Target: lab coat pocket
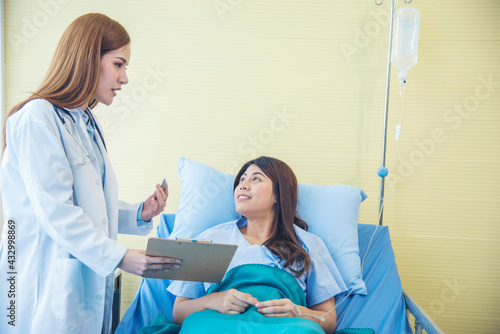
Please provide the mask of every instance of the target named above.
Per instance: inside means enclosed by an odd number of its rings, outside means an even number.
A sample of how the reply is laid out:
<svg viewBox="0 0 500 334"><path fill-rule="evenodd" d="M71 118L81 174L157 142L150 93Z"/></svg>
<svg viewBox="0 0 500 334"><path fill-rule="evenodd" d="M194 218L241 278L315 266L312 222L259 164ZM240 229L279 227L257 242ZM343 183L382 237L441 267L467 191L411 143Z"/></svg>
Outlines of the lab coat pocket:
<svg viewBox="0 0 500 334"><path fill-rule="evenodd" d="M81 316L81 312L84 308L84 287L82 273L82 264L77 259L67 258L56 259L56 268L53 274L51 284L52 293L51 306L53 314L56 319L65 319L67 320Z"/></svg>

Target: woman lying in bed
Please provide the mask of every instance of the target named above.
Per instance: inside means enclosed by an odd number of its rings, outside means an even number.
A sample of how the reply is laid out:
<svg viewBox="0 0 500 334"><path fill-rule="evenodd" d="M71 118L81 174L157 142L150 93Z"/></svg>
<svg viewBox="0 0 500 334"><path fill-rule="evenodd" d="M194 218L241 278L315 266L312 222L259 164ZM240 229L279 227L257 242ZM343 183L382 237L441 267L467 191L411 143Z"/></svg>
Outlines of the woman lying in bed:
<svg viewBox="0 0 500 334"><path fill-rule="evenodd" d="M177 296L173 311L174 323L183 324L182 331L190 332L186 326L200 326L207 331L210 321L223 333L222 325L236 330L234 320L239 319L238 328L244 332L277 332L276 327L264 329L259 326L280 326L281 333L283 325L288 326L295 333L333 333L336 326L336 311L332 312L319 319L335 306L335 296L347 290L345 285L322 240L318 237L307 232L308 225L297 216L297 179L288 165L274 158L261 157L245 164L237 174L234 184L234 197L236 210L244 218L216 226L200 234L196 239L208 239L214 242L238 244L238 248L223 282L219 284L174 281L167 290ZM201 311L211 310L210 316L203 317ZM252 330L251 325L260 327ZM299 327L304 327L304 331L300 332Z"/></svg>

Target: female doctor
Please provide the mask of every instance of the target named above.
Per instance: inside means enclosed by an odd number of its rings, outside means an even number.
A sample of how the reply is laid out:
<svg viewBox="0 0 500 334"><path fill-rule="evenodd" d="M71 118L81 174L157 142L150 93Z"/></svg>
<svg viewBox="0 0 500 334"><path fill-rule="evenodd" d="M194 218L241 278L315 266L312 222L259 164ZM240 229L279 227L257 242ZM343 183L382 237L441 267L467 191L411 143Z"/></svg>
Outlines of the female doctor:
<svg viewBox="0 0 500 334"><path fill-rule="evenodd" d="M101 14L86 14L73 21L62 36L47 74L40 87L27 99L16 105L7 116L4 132L3 154L0 173L1 189L3 201L3 227L0 254L0 289L0 333L110 333L114 272L117 267L138 276L148 269L164 270L176 264L176 259L146 256L144 251L128 249L116 241L118 233L146 235L152 228L152 218L164 210L169 190L158 185L154 193L141 204L131 205L118 201L117 180L110 162L100 129L90 110L98 103L110 105L117 93L128 81L125 71L130 57L130 39L125 29L117 22Z"/></svg>

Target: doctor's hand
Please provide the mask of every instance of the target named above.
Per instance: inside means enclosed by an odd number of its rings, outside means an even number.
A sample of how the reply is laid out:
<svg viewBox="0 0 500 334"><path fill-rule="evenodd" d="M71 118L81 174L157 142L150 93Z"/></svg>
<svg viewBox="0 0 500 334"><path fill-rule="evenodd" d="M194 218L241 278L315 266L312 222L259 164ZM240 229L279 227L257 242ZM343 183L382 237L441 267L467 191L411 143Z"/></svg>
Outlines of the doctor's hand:
<svg viewBox="0 0 500 334"><path fill-rule="evenodd" d="M165 187L164 189L158 184L156 185L156 189L154 193L144 201L141 216L142 220L146 222L150 220L159 214L164 210L168 196L168 183L165 183Z"/></svg>
<svg viewBox="0 0 500 334"><path fill-rule="evenodd" d="M141 275L147 270L167 270L173 267L178 267L178 263L180 263L180 260L174 258L166 257L147 256L144 250L129 249L123 258L118 267L126 272L131 273L137 275Z"/></svg>

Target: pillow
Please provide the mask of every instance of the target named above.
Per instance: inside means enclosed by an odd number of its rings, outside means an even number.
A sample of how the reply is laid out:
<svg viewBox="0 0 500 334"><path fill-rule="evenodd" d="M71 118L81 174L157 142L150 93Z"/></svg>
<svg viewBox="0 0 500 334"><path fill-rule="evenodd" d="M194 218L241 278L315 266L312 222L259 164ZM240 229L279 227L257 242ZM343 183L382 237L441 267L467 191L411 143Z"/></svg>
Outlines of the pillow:
<svg viewBox="0 0 500 334"><path fill-rule="evenodd" d="M298 184L298 212L300 217L308 223L309 227L308 231L319 236L323 240L340 272L349 291L356 294L367 295L365 283L362 279L358 240L358 228L357 223L360 204L367 196L361 188L343 185L322 185Z"/></svg>
<svg viewBox="0 0 500 334"><path fill-rule="evenodd" d="M204 164L181 157L179 160L179 175L181 182L181 195L175 218L174 228L169 238L181 237L184 238L193 238L205 230L218 224L234 220L242 217L236 212L233 194L233 182L236 175L226 174Z"/></svg>
<svg viewBox="0 0 500 334"><path fill-rule="evenodd" d="M329 251L342 276L347 287L351 293L366 295L366 286L362 279L358 245L357 222L360 204L368 196L359 188L342 185L315 185L299 183L297 209L300 217L308 223L310 232L321 237ZM181 198L175 218L174 229L168 238L193 238L205 230L218 224L237 219L241 217L236 211L233 196L233 184L235 175L224 173L204 164L181 157L179 161L179 174L181 182Z"/></svg>

